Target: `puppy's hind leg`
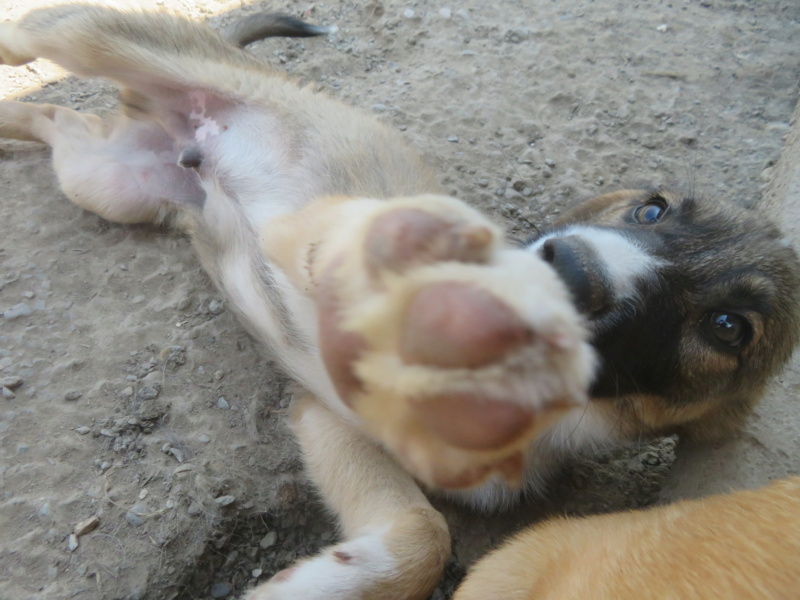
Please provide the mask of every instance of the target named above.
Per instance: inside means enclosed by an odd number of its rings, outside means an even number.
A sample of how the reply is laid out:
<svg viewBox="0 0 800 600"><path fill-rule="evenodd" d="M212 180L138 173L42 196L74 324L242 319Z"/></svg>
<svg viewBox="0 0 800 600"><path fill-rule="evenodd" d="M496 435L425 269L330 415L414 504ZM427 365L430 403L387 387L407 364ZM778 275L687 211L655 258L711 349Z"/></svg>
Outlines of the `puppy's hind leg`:
<svg viewBox="0 0 800 600"><path fill-rule="evenodd" d="M33 10L18 21L0 24L0 63L17 66L41 57L51 60L78 75L111 79L143 96L157 98L175 111L192 111L185 103L188 95L199 90L216 92L231 100L239 88L250 89L250 75L271 72L267 67L223 38L207 26L168 14L118 10L106 7L76 4Z"/></svg>
<svg viewBox="0 0 800 600"><path fill-rule="evenodd" d="M195 172L176 165L178 152L169 136L156 124L119 117L105 121L95 115L81 113L62 107L10 101L0 102L0 137L46 143L52 147L54 167L62 190L73 203L112 221L123 223L140 223L160 221L176 206L202 203L203 195Z"/></svg>
<svg viewBox="0 0 800 600"><path fill-rule="evenodd" d="M433 508L410 476L383 449L312 398L301 399L293 409L293 425L302 447L308 472L333 511L339 516L345 540L319 554L275 575L270 581L256 588L246 596L247 600L422 600L430 596L450 555L450 538L444 518Z"/></svg>

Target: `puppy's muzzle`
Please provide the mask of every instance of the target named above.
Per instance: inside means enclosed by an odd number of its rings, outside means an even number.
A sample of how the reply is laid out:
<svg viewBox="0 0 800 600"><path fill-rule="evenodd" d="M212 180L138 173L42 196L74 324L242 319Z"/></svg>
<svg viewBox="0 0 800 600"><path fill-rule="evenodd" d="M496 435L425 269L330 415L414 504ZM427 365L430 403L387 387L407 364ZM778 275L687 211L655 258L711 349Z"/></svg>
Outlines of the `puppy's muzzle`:
<svg viewBox="0 0 800 600"><path fill-rule="evenodd" d="M571 235L567 236L551 238L544 243L539 251L541 257L553 267L569 290L579 311L591 319L600 316L611 308L613 303L613 292L610 280L593 246L579 236Z"/></svg>

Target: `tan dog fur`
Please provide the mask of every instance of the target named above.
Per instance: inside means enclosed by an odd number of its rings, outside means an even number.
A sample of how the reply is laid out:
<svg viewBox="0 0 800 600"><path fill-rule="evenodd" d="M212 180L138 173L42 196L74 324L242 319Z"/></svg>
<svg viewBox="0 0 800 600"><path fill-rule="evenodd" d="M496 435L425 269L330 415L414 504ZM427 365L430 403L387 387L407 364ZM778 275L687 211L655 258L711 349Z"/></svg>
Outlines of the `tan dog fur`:
<svg viewBox="0 0 800 600"><path fill-rule="evenodd" d="M490 598L509 600L569 600L583 598L598 600L717 600L786 600L800 596L800 477L775 482L757 491L743 491L643 510L587 518L557 519L523 532L479 562L472 570L455 595L453 600L484 600Z"/></svg>

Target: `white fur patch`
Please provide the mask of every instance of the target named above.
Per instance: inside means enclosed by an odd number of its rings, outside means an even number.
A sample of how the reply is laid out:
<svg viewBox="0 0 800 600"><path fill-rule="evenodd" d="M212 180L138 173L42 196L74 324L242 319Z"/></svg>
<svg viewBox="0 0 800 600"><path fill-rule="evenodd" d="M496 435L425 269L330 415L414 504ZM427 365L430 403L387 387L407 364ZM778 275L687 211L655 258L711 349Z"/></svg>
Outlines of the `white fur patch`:
<svg viewBox="0 0 800 600"><path fill-rule="evenodd" d="M192 106L192 111L189 115L190 120L200 123L195 132L195 140L199 143L206 142L209 138L220 134L221 128L216 120L212 117L206 114L206 102L205 93L194 89L189 95Z"/></svg>
<svg viewBox="0 0 800 600"><path fill-rule="evenodd" d="M666 262L651 255L634 240L617 230L577 225L543 237L528 248L537 254L547 240L572 236L578 237L592 246L605 271L611 280L615 301L619 302L637 298L637 281L652 275Z"/></svg>
<svg viewBox="0 0 800 600"><path fill-rule="evenodd" d="M390 580L396 573L396 561L386 547L384 537L389 528L383 529L326 549L321 555L297 564L285 580L268 582L256 588L246 596L246 600L357 600L361 598L372 597L369 593L376 584Z"/></svg>

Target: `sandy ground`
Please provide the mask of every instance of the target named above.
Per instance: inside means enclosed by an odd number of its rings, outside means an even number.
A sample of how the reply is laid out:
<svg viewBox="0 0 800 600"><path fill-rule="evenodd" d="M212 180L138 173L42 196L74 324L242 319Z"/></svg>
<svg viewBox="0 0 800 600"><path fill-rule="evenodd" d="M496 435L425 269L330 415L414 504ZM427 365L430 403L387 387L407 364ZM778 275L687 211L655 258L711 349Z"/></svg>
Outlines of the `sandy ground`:
<svg viewBox="0 0 800 600"><path fill-rule="evenodd" d="M112 225L69 204L58 191L45 148L0 140L1 218L0 258L0 379L7 383L0 404L0 599L228 598L337 537L336 531L304 477L297 449L282 421L292 390L240 328L200 268L186 239L169 231ZM796 0L705 1L531 0L446 4L429 1L256 2L166 0L139 3L163 6L217 26L256 9L280 10L339 28L329 39L261 42L250 49L291 73L399 128L438 170L448 190L499 219L521 237L572 202L621 186L675 184L707 196L723 195L751 206L759 197L763 171L776 161L798 91L800 64L796 37L800 8ZM454 555L436 599L447 598L468 564L516 528L553 511L587 513L652 503L673 459L675 439L666 439L575 462L554 485L547 499L534 500L509 515L482 517L439 502L454 530ZM52 65L40 61L18 69L0 67L2 96L56 103L102 114L115 106L113 85L67 79ZM0 18L14 18L41 0L0 0ZM100 526L69 544L74 526L96 515Z"/></svg>

